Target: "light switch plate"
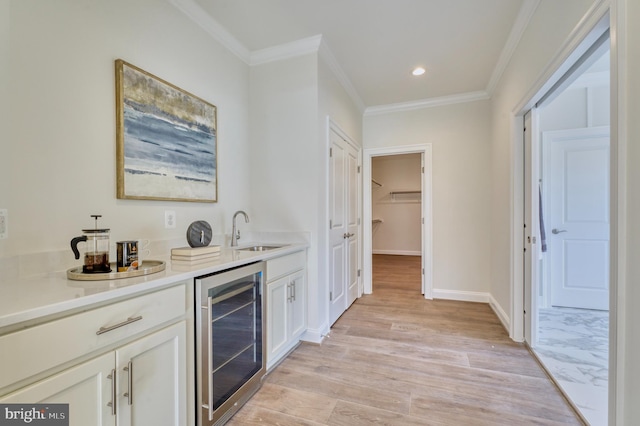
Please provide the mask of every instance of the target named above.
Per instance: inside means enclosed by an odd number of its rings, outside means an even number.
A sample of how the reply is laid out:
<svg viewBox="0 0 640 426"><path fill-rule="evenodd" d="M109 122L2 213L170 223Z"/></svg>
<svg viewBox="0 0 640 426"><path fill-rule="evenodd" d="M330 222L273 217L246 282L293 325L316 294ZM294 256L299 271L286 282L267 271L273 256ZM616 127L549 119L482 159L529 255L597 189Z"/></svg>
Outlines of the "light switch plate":
<svg viewBox="0 0 640 426"><path fill-rule="evenodd" d="M0 239L4 239L8 238L8 210L6 209L0 209Z"/></svg>

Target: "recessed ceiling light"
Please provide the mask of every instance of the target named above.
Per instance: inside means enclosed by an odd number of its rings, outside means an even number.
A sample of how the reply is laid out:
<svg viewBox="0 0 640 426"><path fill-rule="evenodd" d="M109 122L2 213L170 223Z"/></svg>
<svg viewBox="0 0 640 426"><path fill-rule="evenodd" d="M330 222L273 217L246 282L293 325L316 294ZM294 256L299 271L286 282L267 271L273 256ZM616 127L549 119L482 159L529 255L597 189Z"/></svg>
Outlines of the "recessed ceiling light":
<svg viewBox="0 0 640 426"><path fill-rule="evenodd" d="M422 67L416 67L412 72L413 75L415 76L419 76L424 74L425 73L425 69Z"/></svg>

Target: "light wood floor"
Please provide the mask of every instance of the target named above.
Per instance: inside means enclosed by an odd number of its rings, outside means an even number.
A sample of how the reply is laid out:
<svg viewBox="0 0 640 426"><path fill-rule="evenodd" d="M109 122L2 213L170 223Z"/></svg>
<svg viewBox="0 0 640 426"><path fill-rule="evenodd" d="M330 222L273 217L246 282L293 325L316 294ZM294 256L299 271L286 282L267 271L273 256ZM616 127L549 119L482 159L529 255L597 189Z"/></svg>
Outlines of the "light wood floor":
<svg viewBox="0 0 640 426"><path fill-rule="evenodd" d="M374 255L374 294L361 297L336 323L329 337L320 345L303 343L266 378L262 388L230 421L229 425L346 425L539 425L582 424L523 345L512 342L490 307L485 304L441 300L427 301L420 294L420 257Z"/></svg>

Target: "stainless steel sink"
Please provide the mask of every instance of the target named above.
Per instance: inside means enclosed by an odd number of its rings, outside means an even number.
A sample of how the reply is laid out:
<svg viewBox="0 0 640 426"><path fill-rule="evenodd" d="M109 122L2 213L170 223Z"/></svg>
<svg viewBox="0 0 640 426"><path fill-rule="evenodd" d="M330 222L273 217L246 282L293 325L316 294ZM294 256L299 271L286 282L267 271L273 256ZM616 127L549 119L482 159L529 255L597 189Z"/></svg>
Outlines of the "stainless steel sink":
<svg viewBox="0 0 640 426"><path fill-rule="evenodd" d="M283 245L253 245L255 246L251 246L239 248L236 250L243 251L251 251L258 252L271 250L281 248L285 246Z"/></svg>

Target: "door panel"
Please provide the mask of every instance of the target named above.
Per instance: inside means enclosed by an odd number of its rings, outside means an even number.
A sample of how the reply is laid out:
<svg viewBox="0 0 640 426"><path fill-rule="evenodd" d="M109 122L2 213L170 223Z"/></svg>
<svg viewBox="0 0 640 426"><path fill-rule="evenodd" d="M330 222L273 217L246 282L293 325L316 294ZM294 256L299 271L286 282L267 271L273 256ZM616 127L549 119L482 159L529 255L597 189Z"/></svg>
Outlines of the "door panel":
<svg viewBox="0 0 640 426"><path fill-rule="evenodd" d="M359 276L358 278L360 244L359 219L359 152L332 129L330 133L329 190L329 210L330 214L329 247L329 287L330 295L329 310L330 324L334 323L358 296L359 288Z"/></svg>
<svg viewBox="0 0 640 426"><path fill-rule="evenodd" d="M329 204L330 219L329 242L330 246L329 267L329 298L330 324L333 324L346 309L346 298L345 294L346 282L344 236L347 232L346 197L347 185L346 187L347 178L345 174L346 148L343 141L335 132L331 130L330 135L331 146L329 165Z"/></svg>
<svg viewBox="0 0 640 426"><path fill-rule="evenodd" d="M332 311L332 321L335 321L342 313L346 309L345 300L345 257L344 242L340 242L331 248L332 255L331 256L332 265L330 294L331 304L335 311Z"/></svg>
<svg viewBox="0 0 640 426"><path fill-rule="evenodd" d="M551 304L555 306L608 310L609 280L609 138L608 128L585 129L544 133L544 186L548 203L546 223L548 223L547 238L548 242L549 284Z"/></svg>
<svg viewBox="0 0 640 426"><path fill-rule="evenodd" d="M347 231L348 235L347 242L348 270L347 283L348 287L347 294L347 302L346 307L350 306L358 296L358 289L359 249L360 239L358 221L358 202L359 196L358 187L358 153L352 146L347 146L348 150L347 172L348 178L348 183L346 196L348 209L347 213L348 217L348 224Z"/></svg>
<svg viewBox="0 0 640 426"><path fill-rule="evenodd" d="M99 425L106 426L116 424L111 408L108 404L112 403L111 388L112 384L111 373L114 366L115 355L111 352L45 379L1 398L0 403L22 403L26 404L41 403L50 403L69 404L69 426Z"/></svg>
<svg viewBox="0 0 640 426"><path fill-rule="evenodd" d="M186 329L186 322L180 322L131 343L116 351L116 365L119 372L117 384L119 402L117 414L119 425L182 425L186 420L186 377L180 372L185 371L186 356L181 349L185 347Z"/></svg>

